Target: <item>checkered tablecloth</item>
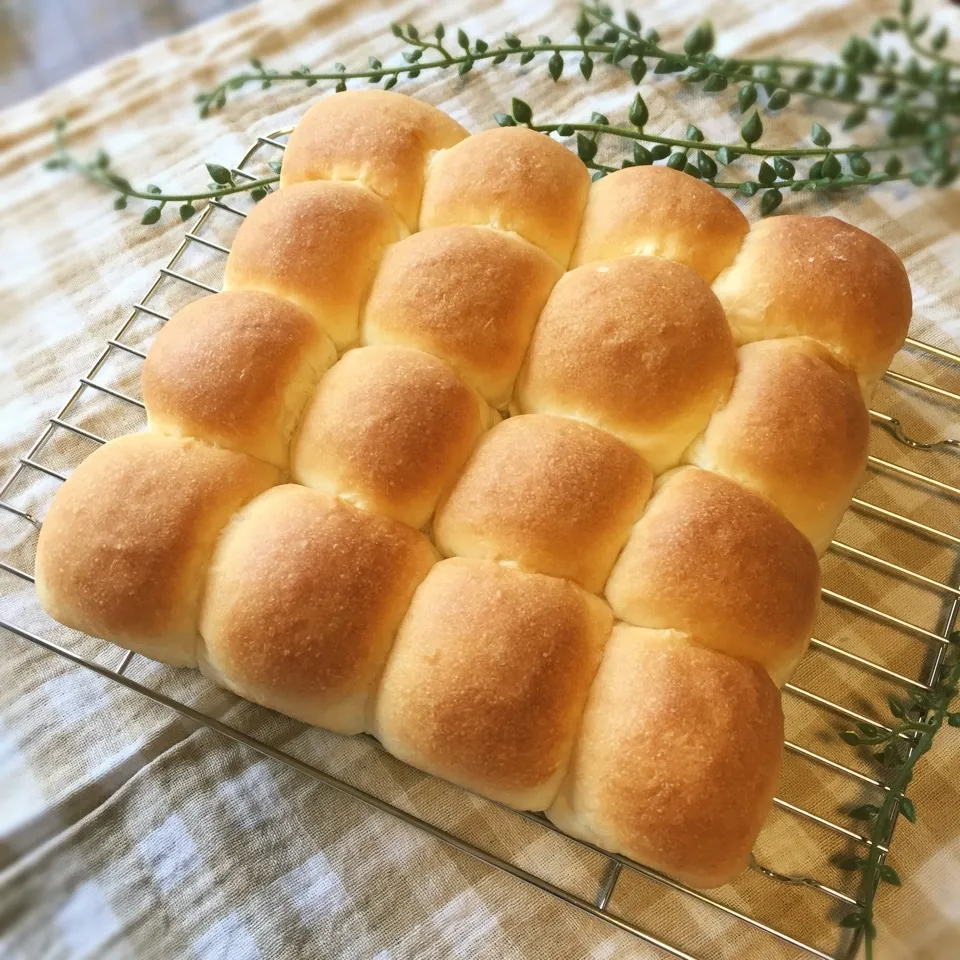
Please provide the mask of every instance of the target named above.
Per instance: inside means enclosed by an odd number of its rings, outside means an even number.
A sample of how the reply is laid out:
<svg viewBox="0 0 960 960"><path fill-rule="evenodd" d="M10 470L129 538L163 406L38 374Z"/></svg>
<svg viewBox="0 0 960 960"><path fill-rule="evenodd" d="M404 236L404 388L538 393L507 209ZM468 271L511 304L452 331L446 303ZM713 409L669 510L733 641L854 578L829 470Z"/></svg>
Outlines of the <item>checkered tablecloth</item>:
<svg viewBox="0 0 960 960"><path fill-rule="evenodd" d="M0 958L158 957L248 958L655 957L653 948L390 818L6 633L0 663ZM11 467L62 403L171 253L183 229L171 218L150 229L78 179L44 172L53 115L67 115L78 146L107 146L118 168L167 186L204 182L200 161L235 162L254 137L292 124L319 90L280 85L267 92L240 91L226 111L200 123L190 97L256 53L279 67L396 55L388 21L464 23L471 35L567 35L575 8L528 0L493 3L266 0L218 21L95 69L35 100L0 114L0 469ZM345 739L308 728L212 689L195 674L152 666L138 659L131 675L591 900L605 864L600 856L474 796L408 769L361 738ZM960 952L960 731L946 730L912 786L920 823L899 825L892 860L905 880L902 890L883 889L879 902L880 957L947 960ZM956 351L960 342L960 193L890 187L860 197L791 199L792 209L838 215L880 236L905 258L916 295L913 336ZM761 0L660 0L643 4L643 17L674 42L698 16L712 16L723 51L829 54L878 12L873 0L772 3ZM518 93L545 116L623 115L633 91L622 76L600 65L588 86L573 68L554 86L543 65L479 69L467 79L428 76L401 86L479 131ZM800 956L729 916L625 870L610 909L697 956L731 958ZM719 895L726 903L831 952L840 945L834 924L842 912L820 893L783 887L750 873ZM928 667L931 644L884 624L825 603L816 635L914 677ZM849 892L849 883L828 861L847 846L784 810L773 813L757 847L758 859L777 870L816 875ZM823 561L830 588L935 630L942 627L942 598L831 554ZM956 554L851 513L840 531L845 542L898 560L934 579L956 581ZM657 124L680 132L693 119L719 139L736 137L737 114L723 98L708 98L667 78L644 90ZM821 653L808 656L796 681L853 710L872 711L890 689L854 667ZM862 798L856 789L792 754L786 760L782 797L821 816L855 827L841 812ZM862 496L960 535L957 502L871 472ZM794 696L784 701L791 740L872 775L878 771L832 735L844 725ZM885 384L875 405L899 416L922 439L957 431L957 410ZM0 616L58 641L68 637L38 613L27 591L0 570ZM875 429L874 452L956 484L958 460L912 454ZM35 536L28 524L0 515L0 557L28 565ZM766 124L771 142L793 142L807 134L812 117L800 103ZM958 391L956 369L903 355L897 368ZM32 476L11 494L20 507L41 512L57 483ZM58 451L67 466L90 448L78 442Z"/></svg>

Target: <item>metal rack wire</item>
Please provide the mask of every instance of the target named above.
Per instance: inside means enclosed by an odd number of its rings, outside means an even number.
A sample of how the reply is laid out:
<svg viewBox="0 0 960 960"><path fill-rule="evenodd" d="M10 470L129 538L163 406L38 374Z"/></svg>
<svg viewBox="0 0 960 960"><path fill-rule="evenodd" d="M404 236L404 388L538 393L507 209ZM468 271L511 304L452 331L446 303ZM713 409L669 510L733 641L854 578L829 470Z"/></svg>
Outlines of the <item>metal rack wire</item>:
<svg viewBox="0 0 960 960"><path fill-rule="evenodd" d="M803 671L785 689L785 705L817 711L825 730L863 720L881 727L885 689L928 690L939 681L946 643L960 613L960 487L924 471L955 472L958 440L917 441L901 424L900 415L923 421L924 404L959 406L960 356L911 338L901 356L910 372L889 372L882 393L891 412L871 410L876 429L873 441L911 463L871 455L869 480L851 507L875 531L869 547L842 538L834 542L825 567L825 583L835 582L830 570L855 567L862 578L880 577L872 591L886 596L916 589L926 599L904 599L902 615L826 586L823 591L829 634L814 638L807 659L820 667ZM819 945L785 930L742 896L733 905L727 896L697 892L640 864L590 848L603 859L595 896L591 899L275 747L127 675L135 654L118 655L115 647L104 644L90 657L1 615L0 628L158 702L184 716L436 838L467 855L515 877L676 957L692 960L693 955L659 931L611 905L626 876L640 878L755 932L762 942L825 960L852 957L859 948L859 936L837 931L835 917L857 905L857 890L844 890L842 880L825 877L831 850L864 849L869 843L839 809L817 811L812 804L777 796L774 808L792 821L790 829L814 836L825 857L817 869L755 861L748 877L764 899L812 893L824 917L827 943ZM95 446L106 439L85 425L87 400L95 400L92 416L118 435L135 429L144 407L134 393L150 333L184 299L215 292L232 233L244 215L243 200L210 203L57 415L52 418L0 488L0 518L40 529L39 510L17 505L25 490L40 476L63 482L66 468L54 461L58 437L70 435ZM888 789L875 768L857 768L849 752L838 761L818 742L815 748L791 738L785 744L787 758L800 764L804 779L818 772L859 793ZM257 140L234 170L235 176L251 178L282 152L287 130ZM830 670L856 670L858 687L871 693L847 705L832 690ZM31 566L0 558L0 583L32 595ZM920 508L908 514L892 507L889 483L905 485L918 506L934 501L934 520ZM870 624L880 637L858 653L844 637L851 618ZM540 814L513 814L549 832L557 830ZM924 574L914 569L918 550L924 551ZM896 826L879 847L885 858ZM920 643L908 649L906 667L898 662L912 640ZM929 625L914 622L922 607Z"/></svg>

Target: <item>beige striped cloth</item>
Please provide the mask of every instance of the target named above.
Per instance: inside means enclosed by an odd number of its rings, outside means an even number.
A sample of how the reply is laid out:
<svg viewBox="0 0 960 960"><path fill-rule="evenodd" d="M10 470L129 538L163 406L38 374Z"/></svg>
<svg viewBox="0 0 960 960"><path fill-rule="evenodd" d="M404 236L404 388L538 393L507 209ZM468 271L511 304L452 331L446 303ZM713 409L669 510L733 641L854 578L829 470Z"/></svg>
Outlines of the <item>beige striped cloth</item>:
<svg viewBox="0 0 960 960"><path fill-rule="evenodd" d="M0 957L404 958L413 957L660 957L661 950L301 774L265 758L12 634L0 633ZM400 54L388 22L409 20L428 30L438 19L492 41L504 34L569 36L576 8L535 0L492 3L268 0L104 65L0 116L0 469L12 470L146 291L184 232L173 216L149 229L77 178L43 171L53 115L66 114L78 148L107 147L118 169L168 187L206 182L202 161L234 164L256 137L292 125L322 88L279 84L269 91L239 90L224 111L199 122L191 97L257 55L273 66L362 64ZM362 739L345 739L309 728L213 690L196 675L137 661L130 676L421 817L589 902L604 879L605 858L526 819L406 767ZM882 774L872 759L840 743L835 734L851 722L811 698L811 693L858 714L884 717L886 695L904 686L823 649L808 654L785 701L789 741L780 798L755 850L760 863L783 874L810 876L848 896L856 889L831 860L858 850L848 810L880 792L803 754L812 751L871 778ZM911 787L920 819L897 827L891 860L905 881L901 890L884 887L878 899L879 957L944 960L960 955L960 731L944 730ZM835 214L881 237L904 258L916 297L912 336L955 352L960 344L960 194L891 186L854 196L790 195L787 209ZM913 680L927 677L949 614L950 591L904 579L836 550L824 559L824 584L837 595L873 607L914 627L868 614L840 598L824 603L815 636ZM870 0L814 0L801 4L748 0L659 0L643 3L643 17L673 43L702 15L713 19L723 53L829 56L853 32L864 32L880 6ZM543 118L588 120L591 110L622 117L634 90L623 72L599 64L589 85L581 79L572 58L561 82L551 83L544 64L480 66L467 78L428 74L398 87L437 105L472 130L483 129L519 93ZM805 954L731 914L626 868L607 910L689 955L706 958L794 958ZM833 956L850 945L835 923L847 908L819 890L783 884L751 872L714 895L722 904ZM840 540L944 584L957 584L957 548L854 509L841 527ZM738 114L729 94L710 97L667 78L645 81L644 92L657 128L680 134L694 120L716 139L735 139ZM960 507L949 491L872 469L859 497L960 537ZM874 402L922 441L960 432L955 402L887 381ZM54 626L37 611L30 587L0 568L0 618L116 667L120 654ZM956 486L957 456L909 450L878 426L871 437L875 455ZM140 413L87 391L72 422L107 438L141 427ZM36 531L20 517L0 509L0 561L30 570ZM956 394L960 389L958 366L905 349L893 368ZM58 481L28 467L3 499L41 517ZM64 472L91 450L89 441L61 430L36 459ZM770 143L794 143L808 134L809 106L799 102L766 123ZM137 396L135 358L111 355L97 379ZM945 7L934 18L957 25L960 17Z"/></svg>

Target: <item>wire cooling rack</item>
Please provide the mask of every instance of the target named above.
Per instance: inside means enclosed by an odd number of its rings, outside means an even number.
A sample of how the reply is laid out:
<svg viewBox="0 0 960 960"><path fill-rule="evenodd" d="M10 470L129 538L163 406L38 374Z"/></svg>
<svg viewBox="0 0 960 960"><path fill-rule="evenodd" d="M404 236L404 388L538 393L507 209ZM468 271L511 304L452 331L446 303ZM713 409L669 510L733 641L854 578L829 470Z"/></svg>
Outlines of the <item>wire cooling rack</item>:
<svg viewBox="0 0 960 960"><path fill-rule="evenodd" d="M162 669L143 683L128 676L135 655L76 634L76 644L64 644L0 615L2 629L156 701L186 717L431 836L677 958L694 959L698 944L662 921L671 909L649 912L644 905L673 896L683 916L734 925L757 942L742 956L810 956L832 960L855 955L860 936L837 928L836 920L857 905L856 879L835 868L836 857L863 852L870 843L844 811L887 790L877 764L837 743L836 731L860 720L882 727L887 693L930 689L939 679L947 640L956 623L960 604L960 489L943 478L956 474L957 440L913 438L936 433L944 419L955 418L960 402L960 356L910 338L877 394L869 474L824 562L823 608L811 649L784 695L787 730L784 783L755 852L752 868L737 883L709 894L695 891L642 865L566 838L566 843L591 850L596 869L593 898L569 884L555 883L527 864L480 845L295 756L162 691ZM192 299L219 290L226 253L250 201L233 198L210 204L80 383L0 489L0 520L40 528L39 514L77 459L64 465L57 452L61 441L93 446L144 426L144 407L139 398L139 368L153 334L175 309ZM0 560L4 597L33 600L32 559L21 551ZM281 156L288 130L257 139L233 173L251 180ZM557 831L541 814L513 812L539 831ZM49 483L44 505L26 495L40 480ZM886 858L896 824L879 847ZM768 826L781 840L767 844ZM784 852L797 849L799 863Z"/></svg>

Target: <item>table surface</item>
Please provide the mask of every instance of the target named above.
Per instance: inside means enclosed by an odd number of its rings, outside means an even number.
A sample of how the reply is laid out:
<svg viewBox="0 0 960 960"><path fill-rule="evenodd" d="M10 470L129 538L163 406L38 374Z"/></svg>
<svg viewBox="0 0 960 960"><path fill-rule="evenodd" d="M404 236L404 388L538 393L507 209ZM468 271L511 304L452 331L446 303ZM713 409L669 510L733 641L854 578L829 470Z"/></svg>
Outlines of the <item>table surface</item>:
<svg viewBox="0 0 960 960"><path fill-rule="evenodd" d="M249 0L0 0L0 108L39 93L72 75L157 38L177 32L215 15L243 6Z"/></svg>
<svg viewBox="0 0 960 960"><path fill-rule="evenodd" d="M657 960L664 954L309 778L178 719L154 702L3 632L0 677L0 956L158 960L176 957L289 960L472 960L602 958ZM70 142L83 157L103 146L119 173L168 188L205 183L203 161L233 164L257 136L291 126L329 86L234 90L227 108L200 122L192 99L259 56L272 67L399 58L389 21L461 24L475 37L568 35L575 0L263 0L61 82L38 98L0 112L0 477L23 456L179 244L185 228L174 215L149 228L139 225L140 205L118 213L102 190L42 166L51 151L51 118L68 117ZM195 672L166 670L135 658L130 677L215 716L585 898L595 897L604 866L600 856L441 781L418 774L362 741L313 730L212 689ZM960 929L960 730L944 730L911 787L919 822L898 827L892 858L904 888L883 887L878 900L879 960L955 960ZM944 191L887 187L861 193L790 196L786 211L837 215L890 243L907 264L915 295L914 336L956 352L960 338L960 185ZM872 22L881 0L635 0L672 45L701 16L713 19L722 51L829 57ZM429 73L398 85L478 132L519 93L540 116L588 118L592 109L623 119L634 91L620 73L598 66L587 86L572 62L556 84L540 61L528 67L479 68L467 78ZM627 869L619 879L610 908L696 956L720 960L796 960L797 952ZM155 10L173 9L182 22L233 4L230 0L131 0L111 19L121 0L15 0L51 62L58 43L82 46L100 16L103 32L131 38L62 65L64 74L137 41L135 22L173 29ZM728 903L833 952L839 913L817 892L772 886L751 874L718 894ZM731 99L683 89L673 77L650 77L641 88L659 129L681 133L689 122L701 123L708 137L734 139L738 115ZM771 816L757 852L764 863L849 884L826 860L840 847L783 812ZM888 666L913 671L926 646L884 624L823 604L816 634L873 657L882 644ZM928 625L940 608L937 594L888 585L849 563L827 570L837 591ZM830 772L787 757L783 796L835 818L867 797ZM909 566L935 578L955 577L956 553L905 540L879 543L880 532L851 513L843 540L883 555L909 557ZM815 652L805 663L807 682L849 708L860 709L881 682L838 658ZM84 653L95 649L39 614L31 589L10 593L10 576L0 580L0 617ZM789 739L871 773L876 767L838 742L817 712L792 699ZM902 485L884 504L960 536L956 506ZM957 429L955 411L904 396L891 409L922 439ZM34 530L12 515L0 518L0 558L31 570ZM812 110L800 102L763 120L771 143L796 143L809 135ZM75 423L103 437L131 430L89 391ZM42 516L56 483L32 474L10 499ZM43 461L66 470L90 450L78 435L45 452ZM906 457L875 430L876 453L933 474L920 453ZM118 361L103 377L135 395L139 368ZM917 0L949 24L960 38L960 16L942 0ZM26 30L0 24L0 48L25 42ZM873 474L865 499L884 493L889 481ZM956 373L945 368L939 385L957 392ZM815 115L838 128L840 115L819 106ZM183 264L193 273L211 258ZM894 403L893 386L879 400Z"/></svg>

